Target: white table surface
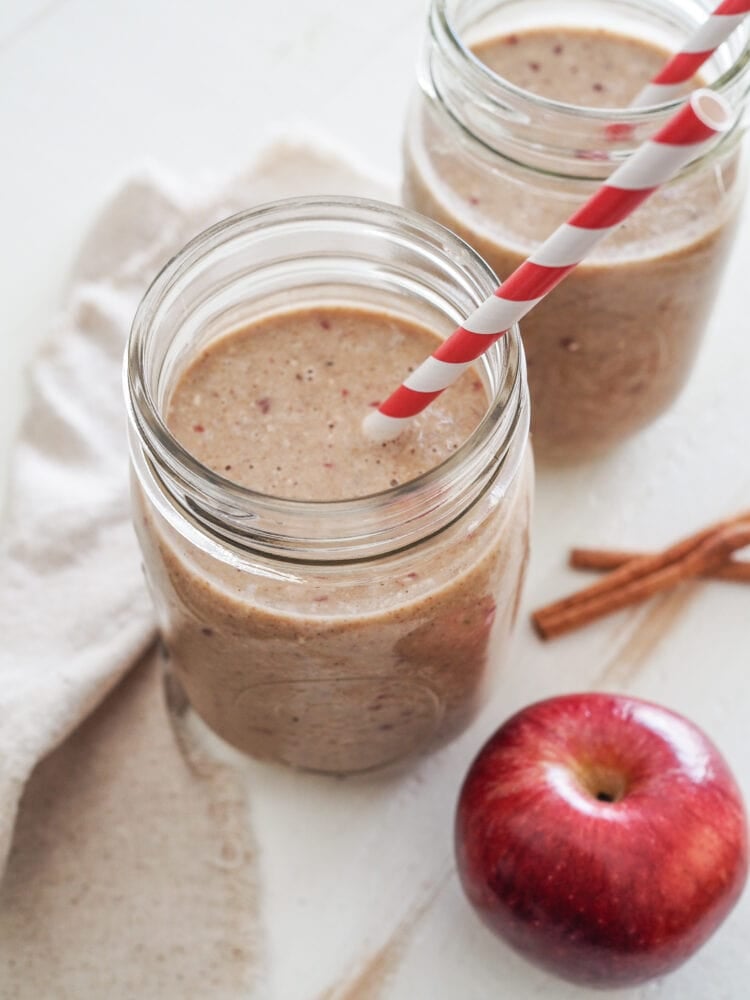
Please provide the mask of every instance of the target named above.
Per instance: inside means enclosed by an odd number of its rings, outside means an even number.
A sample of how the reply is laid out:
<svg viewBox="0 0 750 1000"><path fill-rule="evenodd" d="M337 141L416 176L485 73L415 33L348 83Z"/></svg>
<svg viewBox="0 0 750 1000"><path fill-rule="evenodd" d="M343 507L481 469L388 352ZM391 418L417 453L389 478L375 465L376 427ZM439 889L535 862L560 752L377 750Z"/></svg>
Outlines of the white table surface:
<svg viewBox="0 0 750 1000"><path fill-rule="evenodd" d="M0 368L0 471L6 469L9 446L24 405L24 364L47 331L78 243L107 191L139 161L154 160L189 178L243 165L277 127L301 122L332 135L383 172L398 174L400 133L424 21L425 0L287 0L269 4L254 0L0 0L0 217L3 223L0 275L3 353ZM511 662L502 675L491 705L462 739L399 778L335 781L294 774L279 768L246 763L252 822L261 846L261 894L269 970L263 1000L328 998L410 1000L572 998L586 993L533 970L492 938L465 905L452 868L451 830L454 799L463 773L484 738L513 710L538 697L585 688L622 690L663 702L693 718L717 740L750 798L747 720L750 703L750 591L734 584L697 584L548 646L535 639L523 615ZM539 472L532 565L525 598L526 610L571 588L581 579L564 566L565 550L573 543L639 547L661 545L750 502L750 342L746 294L750 247L747 210L704 351L687 390L666 418L604 461L564 472ZM723 928L692 961L664 981L614 995L692 1000L740 1000L750 995L750 890Z"/></svg>

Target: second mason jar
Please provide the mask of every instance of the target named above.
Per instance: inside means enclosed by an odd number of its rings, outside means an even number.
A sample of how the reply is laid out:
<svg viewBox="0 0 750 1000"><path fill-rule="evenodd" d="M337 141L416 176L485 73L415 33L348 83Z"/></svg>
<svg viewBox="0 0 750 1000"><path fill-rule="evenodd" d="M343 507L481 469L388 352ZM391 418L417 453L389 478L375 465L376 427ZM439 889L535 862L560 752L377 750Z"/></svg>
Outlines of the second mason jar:
<svg viewBox="0 0 750 1000"><path fill-rule="evenodd" d="M605 178L674 113L678 101L635 111L626 105L711 9L711 1L584 0L564 5L535 0L433 0L420 89L409 116L405 141L404 203L438 220L466 239L503 279L581 205ZM744 184L740 124L715 147L661 189L523 320L522 327L532 406L532 429L536 455L551 460L573 460L601 453L648 424L671 404L687 380L707 323L736 226ZM702 79L744 110L748 85L747 29L742 28L707 62Z"/></svg>
<svg viewBox="0 0 750 1000"><path fill-rule="evenodd" d="M518 606L527 554L532 479L524 360L516 328L395 441L384 445L364 439L363 416L389 390L494 290L495 276L476 254L440 226L409 212L378 203L344 199L309 199L278 203L229 219L196 238L158 276L139 307L129 343L127 377L135 521L171 671L196 712L224 739L251 755L329 773L366 770L433 749L461 732L475 714L504 655Z"/></svg>

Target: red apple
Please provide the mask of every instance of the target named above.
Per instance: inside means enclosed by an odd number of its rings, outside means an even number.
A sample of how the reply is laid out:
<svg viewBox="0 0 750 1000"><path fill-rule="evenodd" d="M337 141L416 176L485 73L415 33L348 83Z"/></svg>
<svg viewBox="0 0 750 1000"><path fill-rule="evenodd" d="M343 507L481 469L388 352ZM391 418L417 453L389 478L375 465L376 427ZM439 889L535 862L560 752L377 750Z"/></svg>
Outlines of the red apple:
<svg viewBox="0 0 750 1000"><path fill-rule="evenodd" d="M664 708L635 698L605 694L580 694L539 701L513 716L487 742L471 766L460 793L456 822L456 849L459 874L467 896L487 925L527 958L571 981L599 986L632 985L670 971L687 959L717 928L740 896L747 874L747 830L742 798L729 768L714 745L692 722Z"/></svg>

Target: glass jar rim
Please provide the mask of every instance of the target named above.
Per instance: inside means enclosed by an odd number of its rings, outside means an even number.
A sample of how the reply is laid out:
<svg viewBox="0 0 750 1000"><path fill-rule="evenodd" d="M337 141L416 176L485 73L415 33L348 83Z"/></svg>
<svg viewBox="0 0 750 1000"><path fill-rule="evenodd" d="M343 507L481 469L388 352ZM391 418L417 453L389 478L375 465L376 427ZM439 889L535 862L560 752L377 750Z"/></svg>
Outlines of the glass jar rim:
<svg viewBox="0 0 750 1000"><path fill-rule="evenodd" d="M426 252L471 276L478 306L500 283L485 261L460 238L442 226L408 209L369 199L338 196L321 196L286 199L267 203L224 219L196 236L165 264L149 286L136 311L125 355L124 386L129 418L151 467L163 471L176 488L168 490L174 500L185 494L202 499L234 517L251 521L264 515L289 522L322 522L327 526L320 537L330 541L331 525L350 519L372 522L373 512L386 510L394 501L419 492L433 499L461 477L462 470L490 452L501 462L514 440L528 428L528 400L525 385L525 364L517 325L487 351L487 359L497 373L497 382L485 413L475 430L446 460L414 479L376 493L343 500L304 500L272 495L235 483L204 465L173 437L161 415L146 373L146 348L159 302L211 252L255 229L292 221L313 225L325 220L362 225L385 239L419 244ZM236 523L229 540L243 542Z"/></svg>
<svg viewBox="0 0 750 1000"><path fill-rule="evenodd" d="M600 107L596 108L573 104L528 91L496 73L480 59L464 42L447 9L452 0L432 0L429 18L430 29L435 40L444 44L455 62L459 64L479 91L492 99L511 96L518 104L565 118L583 119L593 123L638 125L658 119L659 123L676 111L685 98L678 96L658 104L636 108ZM740 56L714 81L705 85L723 95L747 75L750 68L750 33Z"/></svg>

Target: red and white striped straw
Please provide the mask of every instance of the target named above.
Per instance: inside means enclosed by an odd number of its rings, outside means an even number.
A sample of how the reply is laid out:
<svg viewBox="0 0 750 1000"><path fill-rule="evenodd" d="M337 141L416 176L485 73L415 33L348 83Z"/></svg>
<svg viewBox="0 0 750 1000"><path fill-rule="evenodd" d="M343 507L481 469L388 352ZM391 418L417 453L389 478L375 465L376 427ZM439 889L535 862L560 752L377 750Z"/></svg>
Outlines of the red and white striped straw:
<svg viewBox="0 0 750 1000"><path fill-rule="evenodd" d="M613 230L661 185L675 175L682 166L704 153L718 135L732 128L735 117L727 101L707 88L693 91L688 101L662 128L654 137L645 143L620 167L568 221L562 225L448 338L375 410L364 419L364 431L372 440L385 441L396 437L408 422L450 385L482 354L563 280L591 251L597 243Z"/></svg>
<svg viewBox="0 0 750 1000"><path fill-rule="evenodd" d="M636 108L650 106L669 101L682 95L684 86L711 55L736 29L750 12L750 0L723 0L683 47L643 89L629 106Z"/></svg>

